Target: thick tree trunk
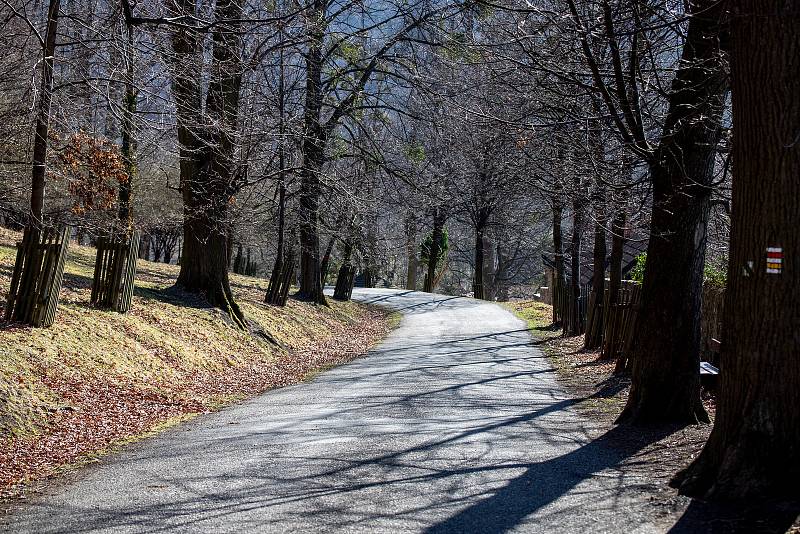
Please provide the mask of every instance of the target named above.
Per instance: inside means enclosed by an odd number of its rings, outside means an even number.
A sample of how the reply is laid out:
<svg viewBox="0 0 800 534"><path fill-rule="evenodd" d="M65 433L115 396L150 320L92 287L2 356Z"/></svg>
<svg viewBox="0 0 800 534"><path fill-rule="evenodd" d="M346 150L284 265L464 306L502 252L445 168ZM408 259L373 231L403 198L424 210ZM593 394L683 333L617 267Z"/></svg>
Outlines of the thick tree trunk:
<svg viewBox="0 0 800 534"><path fill-rule="evenodd" d="M53 68L58 21L60 10L60 0L50 0L48 10L48 17L43 54L41 91L37 114L33 147L32 183L30 209L31 221L36 227L43 225L43 212L46 178L46 165L50 112L53 88Z"/></svg>
<svg viewBox="0 0 800 534"><path fill-rule="evenodd" d="M796 143L800 118L800 78L796 74L800 35L796 27L796 4L774 0L734 0L738 15L732 20L733 158L734 163L731 241L723 328L718 409L714 429L699 458L674 481L682 493L714 499L750 499L762 497L797 499L800 467L800 352L797 345L800 310L800 195L800 144Z"/></svg>
<svg viewBox="0 0 800 534"><path fill-rule="evenodd" d="M641 295L641 308L631 356L632 384L627 404L617 422L666 422L690 424L709 420L700 399L699 360L700 324L699 320L710 196L716 149L721 133L721 119L727 89L726 60L720 46L721 29L724 22L724 3L716 0L704 0L693 4L681 65L672 86L667 117L660 145L650 165L651 180L653 185L653 209L647 263Z"/></svg>
<svg viewBox="0 0 800 534"><path fill-rule="evenodd" d="M237 247L237 251L233 261L233 265L232 269L235 274L243 274L243 267L242 263L243 259L243 248L240 242Z"/></svg>
<svg viewBox="0 0 800 534"><path fill-rule="evenodd" d="M148 231L142 237L140 244L140 253L139 257L144 260L149 261L150 256L151 244L151 237Z"/></svg>
<svg viewBox="0 0 800 534"><path fill-rule="evenodd" d="M436 272L440 251L440 242L443 237L444 224L445 220L443 210L438 207L434 208L433 219L432 242L429 253L427 268L427 273L425 278L424 287L424 292L432 293L435 288L436 280Z"/></svg>
<svg viewBox="0 0 800 534"><path fill-rule="evenodd" d="M324 253L321 265L321 283L324 288L327 281L330 261L332 253L335 243L336 239L335 235L331 235L330 237Z"/></svg>
<svg viewBox="0 0 800 534"><path fill-rule="evenodd" d="M188 291L201 293L206 296L210 304L226 311L237 321L241 321L243 316L231 293L228 274L228 245L227 232L220 228L220 221L226 221L225 205L208 206L202 199L201 195L184 192L185 215L184 232L184 247L182 253L181 268L178 279L178 285Z"/></svg>
<svg viewBox="0 0 800 534"><path fill-rule="evenodd" d="M322 77L325 4L320 0L315 0L309 18L310 27L308 34L309 48L306 54L306 98L304 114L304 136L301 148L303 157L299 197L300 229L300 289L297 295L300 299L319 304L326 304L321 283L321 268L318 217L319 219L320 177L325 160L325 131L321 122L322 98Z"/></svg>
<svg viewBox="0 0 800 534"><path fill-rule="evenodd" d="M591 293L592 308L587 311L587 329L584 346L587 350L592 350L601 346L603 334L602 326L603 322L603 302L605 290L605 262L607 253L605 223L600 212L597 212L594 233L593 262L593 271Z"/></svg>
<svg viewBox="0 0 800 534"><path fill-rule="evenodd" d="M354 274L354 268L352 264L352 257L354 246L352 239L348 238L343 247L342 261L337 278L334 294L334 299L346 301L350 299L352 288Z"/></svg>
<svg viewBox="0 0 800 534"><path fill-rule="evenodd" d="M228 206L234 192L235 163L234 156L242 75L241 34L220 23L213 32L212 73L206 97L205 110L209 117L207 121L202 118L200 68L202 58L196 33L190 28L179 28L173 36L173 77L172 90L176 101L182 194L184 207L184 246L177 284L187 290L204 294L211 304L226 310L239 325L244 326L244 316L233 298L229 283L228 268L230 262ZM242 13L242 0L219 0L215 7L215 17L220 20L239 20ZM196 7L193 0L183 0L177 7L177 15L194 15Z"/></svg>

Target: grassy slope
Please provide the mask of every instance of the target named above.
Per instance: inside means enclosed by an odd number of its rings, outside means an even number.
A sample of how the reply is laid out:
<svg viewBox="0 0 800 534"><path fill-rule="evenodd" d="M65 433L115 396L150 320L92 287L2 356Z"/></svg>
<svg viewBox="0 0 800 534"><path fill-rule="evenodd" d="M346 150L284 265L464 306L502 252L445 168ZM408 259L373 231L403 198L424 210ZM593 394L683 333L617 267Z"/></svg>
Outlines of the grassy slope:
<svg viewBox="0 0 800 534"><path fill-rule="evenodd" d="M316 371L356 357L387 331L385 316L351 303L332 302L330 308L312 306L291 300L285 309L262 304L266 281L248 277L232 276L233 290L248 318L282 344L282 348L234 327L219 311L208 307L200 300L171 288L179 269L175 266L139 261L133 308L127 315L93 309L89 304L94 249L71 245L56 323L50 329L36 329L15 325L0 325L0 486L9 488L20 481L45 476L64 464L167 423L273 387L299 381ZM15 254L13 243L19 236L0 228L0 307L4 305Z"/></svg>
<svg viewBox="0 0 800 534"><path fill-rule="evenodd" d="M552 306L543 303L532 301L512 301L504 305L528 323L528 327L557 371L558 377L580 401L575 405L589 415L611 420L620 412L627 397L628 379L611 376L614 366L614 361L598 361L599 352L583 350L583 336L568 338L561 337L561 330L552 328Z"/></svg>

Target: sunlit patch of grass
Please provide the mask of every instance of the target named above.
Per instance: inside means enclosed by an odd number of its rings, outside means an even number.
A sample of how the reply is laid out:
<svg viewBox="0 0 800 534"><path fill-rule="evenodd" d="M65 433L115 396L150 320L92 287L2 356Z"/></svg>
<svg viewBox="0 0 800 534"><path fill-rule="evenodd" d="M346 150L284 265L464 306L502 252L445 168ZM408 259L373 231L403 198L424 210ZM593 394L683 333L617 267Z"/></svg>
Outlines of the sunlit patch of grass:
<svg viewBox="0 0 800 534"><path fill-rule="evenodd" d="M529 329L536 338L548 338L553 337L559 333L552 328L552 306L538 301L522 300L503 303L503 306L510 310L518 317L526 322Z"/></svg>
<svg viewBox="0 0 800 534"><path fill-rule="evenodd" d="M46 428L54 415L66 402L48 386L48 376L117 384L142 390L176 391L192 373L210 374L232 367L279 360L290 350L302 348L312 341L326 338L339 330L343 324L355 324L363 314L363 309L356 304L330 301L330 307L310 305L290 298L287 307L273 307L262 302L269 281L245 276L231 275L233 291L247 318L255 328L262 328L277 344L238 328L219 310L212 308L196 297L183 294L172 287L179 271L178 266L139 260L137 268L136 287L132 310L126 314L95 309L89 305L96 249L70 243L56 323L50 328L33 328L17 325L0 325L0 436L27 436ZM14 243L22 237L18 234L0 228L0 304L4 303L16 254ZM239 397L232 393L208 402L227 402Z"/></svg>

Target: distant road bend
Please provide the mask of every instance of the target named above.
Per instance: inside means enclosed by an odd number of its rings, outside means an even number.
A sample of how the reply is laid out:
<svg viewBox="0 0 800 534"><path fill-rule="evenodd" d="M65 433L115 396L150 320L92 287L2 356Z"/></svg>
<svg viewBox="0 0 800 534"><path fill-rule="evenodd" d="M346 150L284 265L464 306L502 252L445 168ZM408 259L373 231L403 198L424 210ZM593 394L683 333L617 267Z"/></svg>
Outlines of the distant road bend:
<svg viewBox="0 0 800 534"><path fill-rule="evenodd" d="M663 532L637 479L616 467L625 453L595 438L602 432L570 408L574 402L556 382L552 369L519 320L499 306L470 299L394 290L356 289L353 299L397 310L405 315L399 328L365 358L326 372L309 383L280 389L190 422L129 448L21 505L0 523L2 532L137 532L493 532Z"/></svg>

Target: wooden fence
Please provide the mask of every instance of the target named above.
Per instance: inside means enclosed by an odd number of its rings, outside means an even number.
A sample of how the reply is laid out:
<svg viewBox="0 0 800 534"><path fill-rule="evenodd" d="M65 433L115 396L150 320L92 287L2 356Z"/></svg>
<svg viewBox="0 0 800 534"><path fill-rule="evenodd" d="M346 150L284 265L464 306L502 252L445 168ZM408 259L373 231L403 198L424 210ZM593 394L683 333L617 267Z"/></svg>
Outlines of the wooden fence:
<svg viewBox="0 0 800 534"><path fill-rule="evenodd" d="M555 322L561 323L565 331L572 331L572 321L577 320L578 324L577 331L583 333L586 324L587 298L589 291L589 286L585 285L580 287L580 295L576 300L572 295L569 281L562 283L557 282L553 284L553 301Z"/></svg>
<svg viewBox="0 0 800 534"><path fill-rule="evenodd" d="M622 281L616 303L612 305L609 303L610 293L607 288L604 294L603 309L605 310L603 327L604 333L601 358L606 359L620 358L628 354L634 331L636 327L636 323L639 306L640 292L640 284L635 281Z"/></svg>
<svg viewBox="0 0 800 534"><path fill-rule="evenodd" d="M114 310L121 313L128 312L131 306L135 282L136 265L138 257L139 233L135 231L130 235L113 235L99 238L97 242L97 249L90 304L101 308Z"/></svg>
<svg viewBox="0 0 800 534"><path fill-rule="evenodd" d="M58 229L52 228L36 229L29 226L24 229L22 242L17 243L17 254L5 311L5 320L21 322L37 327L48 327L53 324L58 303L58 298L62 283L68 244L68 228Z"/></svg>

